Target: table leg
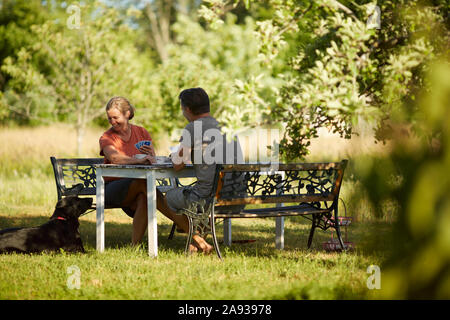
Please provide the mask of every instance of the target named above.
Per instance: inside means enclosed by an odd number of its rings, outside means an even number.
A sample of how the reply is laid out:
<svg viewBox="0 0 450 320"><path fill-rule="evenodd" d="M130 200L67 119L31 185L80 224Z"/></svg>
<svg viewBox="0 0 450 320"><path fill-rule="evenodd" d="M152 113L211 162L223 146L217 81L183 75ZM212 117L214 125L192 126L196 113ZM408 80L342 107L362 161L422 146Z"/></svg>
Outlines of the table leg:
<svg viewBox="0 0 450 320"><path fill-rule="evenodd" d="M284 217L276 217L276 248L280 250L284 249Z"/></svg>
<svg viewBox="0 0 450 320"><path fill-rule="evenodd" d="M275 241L276 247L277 249L282 250L284 249L284 217L276 217L276 237ZM277 185L277 195L281 195L283 194L281 185ZM285 172L280 172L281 175L283 182L285 178ZM282 207L285 205L282 203L278 203L277 202L276 207Z"/></svg>
<svg viewBox="0 0 450 320"><path fill-rule="evenodd" d="M96 173L96 245L97 251L102 252L104 251L105 243L104 215L104 179L102 175L102 171L101 168L97 168Z"/></svg>
<svg viewBox="0 0 450 320"><path fill-rule="evenodd" d="M157 220L156 215L157 207L156 186L156 182L154 174L152 170L148 170L146 174L147 186L147 195L148 217L148 250L149 256L153 257L157 257L158 252L157 233Z"/></svg>

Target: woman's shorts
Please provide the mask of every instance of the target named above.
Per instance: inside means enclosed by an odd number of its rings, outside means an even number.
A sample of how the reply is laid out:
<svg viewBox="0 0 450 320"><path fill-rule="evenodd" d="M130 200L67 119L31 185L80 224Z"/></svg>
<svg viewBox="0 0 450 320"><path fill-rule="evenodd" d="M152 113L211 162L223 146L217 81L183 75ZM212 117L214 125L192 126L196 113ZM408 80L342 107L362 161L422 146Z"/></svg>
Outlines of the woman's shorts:
<svg viewBox="0 0 450 320"><path fill-rule="evenodd" d="M129 188L131 183L134 179L128 178L124 178L116 180L110 181L105 183L105 208L120 208L128 193ZM123 207L122 209L126 214L132 218L134 217L135 212L128 207Z"/></svg>

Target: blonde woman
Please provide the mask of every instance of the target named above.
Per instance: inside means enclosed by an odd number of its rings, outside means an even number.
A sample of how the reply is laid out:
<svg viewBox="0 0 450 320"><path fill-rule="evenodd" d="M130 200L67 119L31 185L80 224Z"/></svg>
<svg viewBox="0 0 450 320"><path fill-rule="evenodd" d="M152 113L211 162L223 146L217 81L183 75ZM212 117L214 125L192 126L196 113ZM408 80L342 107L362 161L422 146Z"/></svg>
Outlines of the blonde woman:
<svg viewBox="0 0 450 320"><path fill-rule="evenodd" d="M142 140L147 140L152 141L151 136L145 128L134 125L129 122L134 116L135 111L133 107L127 99L123 97L114 97L106 104L106 112L108 120L111 125L110 129L103 133L99 140L100 146L100 153L105 159L105 163L124 164L150 164L155 162L155 154L153 145L143 147L139 151L134 145ZM142 238L145 232L147 223L147 215L145 194L140 194L140 189L141 181L134 179L129 179L111 178L105 177L105 207L121 207L126 214L133 218L133 224L132 243L137 244ZM142 153L148 155L142 159L138 159L133 156Z"/></svg>

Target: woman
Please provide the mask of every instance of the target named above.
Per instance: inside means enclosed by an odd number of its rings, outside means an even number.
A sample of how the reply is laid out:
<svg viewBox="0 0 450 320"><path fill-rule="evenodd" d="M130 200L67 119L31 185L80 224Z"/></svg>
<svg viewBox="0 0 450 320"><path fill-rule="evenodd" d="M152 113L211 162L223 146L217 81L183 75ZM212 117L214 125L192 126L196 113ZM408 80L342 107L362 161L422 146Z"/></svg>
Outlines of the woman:
<svg viewBox="0 0 450 320"><path fill-rule="evenodd" d="M134 116L134 109L127 99L123 97L114 97L106 104L106 112L111 128L102 134L99 140L100 146L100 155L105 156L105 163L126 164L151 164L156 162L153 143L149 146L143 146L138 150L134 145L140 141L145 140L153 141L150 135L145 128L128 123ZM105 177L105 208L120 207L128 215L133 218L132 244L135 245L140 242L146 230L147 224L147 202L146 181L141 179L119 178L112 178ZM186 216L177 214L168 207L167 202L162 193L157 190L157 209L174 222L184 231L188 232L188 221ZM191 251L196 251L199 249L206 253L210 252L213 248L202 238L196 235L194 235L194 246L189 247ZM135 154L147 154L144 158L140 159L134 158Z"/></svg>
<svg viewBox="0 0 450 320"><path fill-rule="evenodd" d="M152 141L150 134L142 127L130 124L129 122L134 116L134 109L127 99L120 97L115 97L110 99L106 106L106 112L111 128L102 134L99 140L100 146L100 155L105 156L105 163L126 164L150 164L155 162L155 154L153 145L140 147L139 151L134 145L142 140L148 140ZM137 244L142 238L145 232L147 223L146 194L142 194L141 189L141 185L144 181L134 179L105 178L105 207L121 207L126 214L133 218L133 226L132 241L133 245ZM146 154L145 158L139 159L135 158L134 156L141 153Z"/></svg>

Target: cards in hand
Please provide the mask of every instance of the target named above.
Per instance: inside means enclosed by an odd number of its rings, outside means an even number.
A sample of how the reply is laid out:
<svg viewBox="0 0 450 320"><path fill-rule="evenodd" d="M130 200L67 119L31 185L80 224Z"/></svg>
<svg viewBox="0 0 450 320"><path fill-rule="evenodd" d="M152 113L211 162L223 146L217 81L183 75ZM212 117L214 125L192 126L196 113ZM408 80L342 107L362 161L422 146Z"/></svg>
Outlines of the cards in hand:
<svg viewBox="0 0 450 320"><path fill-rule="evenodd" d="M135 147L139 150L142 146L147 145L145 146L149 146L151 145L151 141L147 140L143 140L139 141L139 142L135 144Z"/></svg>

